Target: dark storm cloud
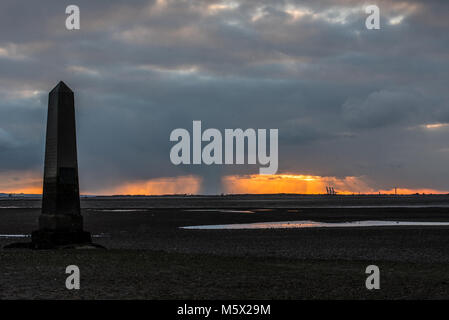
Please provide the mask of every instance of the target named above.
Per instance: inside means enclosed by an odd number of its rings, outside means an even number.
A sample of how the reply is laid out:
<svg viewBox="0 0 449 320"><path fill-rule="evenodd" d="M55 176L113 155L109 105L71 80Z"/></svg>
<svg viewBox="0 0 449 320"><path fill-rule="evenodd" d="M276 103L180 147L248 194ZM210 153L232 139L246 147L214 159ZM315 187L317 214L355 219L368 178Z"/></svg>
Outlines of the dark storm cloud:
<svg viewBox="0 0 449 320"><path fill-rule="evenodd" d="M353 0L315 1L110 1L53 1L31 2L5 0L0 4L0 171L39 169L42 165L47 92L62 78L76 91L79 158L82 189L93 191L126 181L191 174L204 176L204 192L218 192L222 174L258 172L256 167L176 167L169 162L169 134L175 127L191 128L192 120L202 120L204 128L280 128L280 172L341 176L363 176L381 189L402 183L407 186L449 189L449 172L445 168L448 158L446 129L428 131L422 124L449 121L449 72L448 1L375 1L381 8L381 31L366 30L362 2ZM76 3L81 9L81 31L65 30L65 6Z"/></svg>

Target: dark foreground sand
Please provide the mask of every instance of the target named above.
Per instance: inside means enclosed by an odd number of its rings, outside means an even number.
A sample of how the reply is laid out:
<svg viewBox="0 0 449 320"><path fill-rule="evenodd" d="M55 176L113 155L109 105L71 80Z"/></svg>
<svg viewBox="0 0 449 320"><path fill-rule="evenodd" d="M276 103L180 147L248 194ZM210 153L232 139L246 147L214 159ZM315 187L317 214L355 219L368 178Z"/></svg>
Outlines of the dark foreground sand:
<svg viewBox="0 0 449 320"><path fill-rule="evenodd" d="M268 221L309 220L334 222L356 220L449 221L449 196L381 197L307 197L279 196L248 197L130 198L85 199L82 203L86 229L96 235L95 242L106 246L109 250L68 250L52 251L0 250L0 298L91 299L273 299L404 299L449 298L449 227L401 227L265 230L182 230L180 226ZM35 229L40 205L39 200L0 200L0 234L28 234ZM65 267L72 263L81 268L81 291L68 291L65 287ZM381 270L381 290L369 291L365 288L365 267L371 264L377 264ZM205 208L230 208L251 209L254 213L238 213L201 210ZM0 238L0 245L28 239ZM140 211L117 211L117 209L137 209Z"/></svg>

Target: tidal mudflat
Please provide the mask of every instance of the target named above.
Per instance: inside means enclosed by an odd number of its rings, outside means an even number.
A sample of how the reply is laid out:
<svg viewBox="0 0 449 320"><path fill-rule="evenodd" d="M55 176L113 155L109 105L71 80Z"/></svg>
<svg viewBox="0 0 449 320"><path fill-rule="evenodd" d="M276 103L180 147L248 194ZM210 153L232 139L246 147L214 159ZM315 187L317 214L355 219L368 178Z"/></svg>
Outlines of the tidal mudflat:
<svg viewBox="0 0 449 320"><path fill-rule="evenodd" d="M0 299L26 298L33 299L41 298L72 299L83 298L106 299L112 298L161 299L167 298L190 299L246 298L251 299L402 299L449 298L449 225L368 226L357 228L323 228L186 230L184 226L266 223L276 221L313 221L319 223L336 223L373 220L380 221L449 222L449 196L365 197L286 196L187 197L137 197L83 198L82 203L85 229L98 236L94 241L108 248L107 250L62 250L56 251L0 250ZM27 235L35 228L40 209L40 199L21 199L17 200L0 200L0 235ZM81 289L75 292L65 289L65 267L70 264L79 265L81 272ZM368 291L365 287L365 267L371 264L377 264L381 271L381 290ZM0 245L21 241L30 241L27 237L0 237Z"/></svg>

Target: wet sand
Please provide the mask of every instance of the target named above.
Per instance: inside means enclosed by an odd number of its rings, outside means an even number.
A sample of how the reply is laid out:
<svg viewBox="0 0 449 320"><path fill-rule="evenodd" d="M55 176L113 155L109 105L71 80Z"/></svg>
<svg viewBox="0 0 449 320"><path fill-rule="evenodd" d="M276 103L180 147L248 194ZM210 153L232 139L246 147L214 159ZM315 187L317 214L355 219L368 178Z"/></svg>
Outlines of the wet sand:
<svg viewBox="0 0 449 320"><path fill-rule="evenodd" d="M85 229L96 235L94 241L105 246L109 250L70 250L50 251L0 250L0 298L113 299L273 299L406 299L449 298L449 226L426 226L290 229L228 230L184 230L181 226L304 220L335 222L367 220L432 221L449 221L449 196L416 196L404 197L378 196L364 197L286 196L190 197L89 198L82 201ZM37 227L40 200L0 200L0 234L28 234ZM73 292L65 289L65 266L76 263L81 269L81 290ZM365 288L365 267L371 264L379 265L381 272L381 290L369 291ZM0 245L29 240L25 238L0 238Z"/></svg>

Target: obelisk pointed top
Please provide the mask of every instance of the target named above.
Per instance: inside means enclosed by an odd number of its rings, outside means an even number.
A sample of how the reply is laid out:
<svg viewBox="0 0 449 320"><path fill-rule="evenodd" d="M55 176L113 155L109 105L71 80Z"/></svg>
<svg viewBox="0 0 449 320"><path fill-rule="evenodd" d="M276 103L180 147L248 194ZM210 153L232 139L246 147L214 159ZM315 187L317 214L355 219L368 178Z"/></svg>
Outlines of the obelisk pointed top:
<svg viewBox="0 0 449 320"><path fill-rule="evenodd" d="M68 92L73 93L73 91L62 81L61 81L50 91L53 92Z"/></svg>

